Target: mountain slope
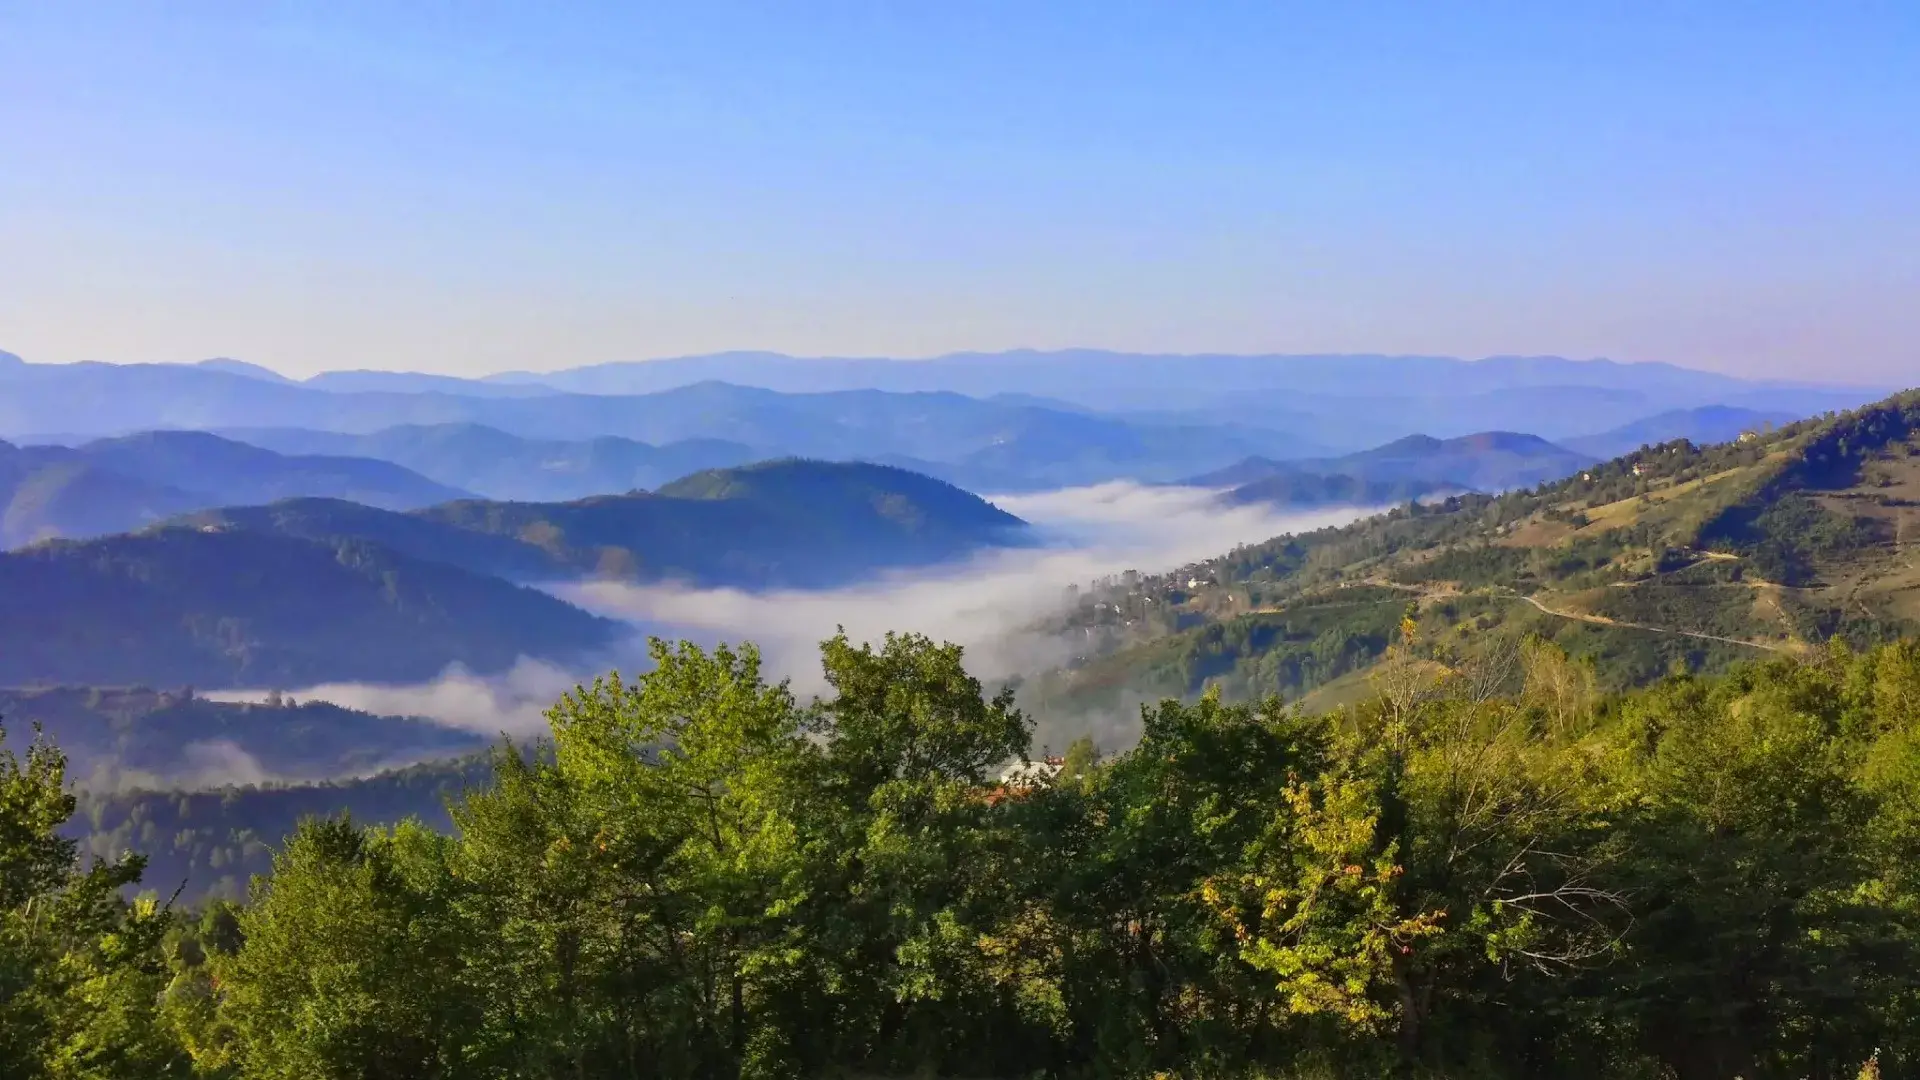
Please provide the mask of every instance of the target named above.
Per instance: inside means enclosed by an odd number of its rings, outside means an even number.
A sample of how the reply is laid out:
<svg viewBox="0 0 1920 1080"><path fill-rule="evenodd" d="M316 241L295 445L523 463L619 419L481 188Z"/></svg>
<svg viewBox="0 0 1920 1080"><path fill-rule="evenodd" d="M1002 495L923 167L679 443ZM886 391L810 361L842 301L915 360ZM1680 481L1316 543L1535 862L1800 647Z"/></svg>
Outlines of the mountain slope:
<svg viewBox="0 0 1920 1080"><path fill-rule="evenodd" d="M1408 507L1340 529L1278 539L1130 586L1090 591L1056 629L1083 642L1084 671L1130 670L1129 656L1182 655L1190 693L1233 670L1241 692L1298 694L1317 685L1258 645L1243 646L1229 667L1208 667L1207 627L1226 627L1232 640L1252 643L1256 623L1325 608L1414 605L1427 656L1482 649L1529 632L1551 637L1594 663L1603 683L1626 685L1659 677L1675 667L1711 669L1738 659L1815 648L1835 634L1862 644L1920 629L1920 577L1913 545L1920 537L1920 391L1843 415L1704 447L1680 441L1649 447L1531 490L1454 497L1435 507ZM1113 707L1115 686L1068 669L1040 682L1032 693L1059 712ZM1327 656L1344 649L1342 631L1314 648Z"/></svg>
<svg viewBox="0 0 1920 1080"><path fill-rule="evenodd" d="M492 499L527 501L561 501L651 488L701 469L742 465L762 456L744 444L714 439L694 439L658 446L614 436L577 440L529 440L478 424L404 425L362 435L294 429L232 429L222 435L284 453L353 455L392 461L438 481Z"/></svg>
<svg viewBox="0 0 1920 1080"><path fill-rule="evenodd" d="M262 381L290 386L295 382L264 366L229 358L222 357L203 360L194 365L198 368L251 378Z"/></svg>
<svg viewBox="0 0 1920 1080"><path fill-rule="evenodd" d="M1364 452L1306 463L1310 467L1370 480L1417 480L1489 491L1528 486L1563 477L1593 463L1595 459L1563 448L1537 436L1510 432L1483 432L1447 439L1415 435Z"/></svg>
<svg viewBox="0 0 1920 1080"><path fill-rule="evenodd" d="M208 504L204 496L116 473L61 447L22 448L0 441L0 550L59 536L93 536L136 528Z"/></svg>
<svg viewBox="0 0 1920 1080"><path fill-rule="evenodd" d="M613 643L621 629L540 592L355 540L325 543L248 531L209 531L171 527L87 541L55 541L0 556L0 684L186 685L211 686L307 685L329 681L415 681L431 678L456 661L478 671L503 670L521 656L567 658Z"/></svg>
<svg viewBox="0 0 1920 1080"><path fill-rule="evenodd" d="M828 586L858 579L884 568L922 565L953 559L981 547L1024 543L1023 523L971 494L932 478L881 465L786 460L692 475L652 493L604 496L564 503L522 503L464 500L401 515L333 501L313 500L203 512L185 519L186 523L323 540L353 538L482 573L527 581L596 577L630 580L678 580L700 585L759 588Z"/></svg>
<svg viewBox="0 0 1920 1080"><path fill-rule="evenodd" d="M1457 487L1420 479L1364 480L1342 474L1283 473L1246 482L1221 494L1221 501L1229 505L1265 504L1281 508L1308 509L1333 506L1382 507L1427 497L1439 492L1458 491Z"/></svg>
<svg viewBox="0 0 1920 1080"><path fill-rule="evenodd" d="M1427 490L1458 488L1474 490L1501 490L1532 485L1567 475L1593 463L1595 459L1531 435L1506 432L1483 432L1445 440L1417 434L1372 449L1336 457L1284 461L1252 456L1225 468L1189 478L1183 483L1204 487L1238 487L1263 480L1338 476L1363 483L1408 484L1426 485Z"/></svg>
<svg viewBox="0 0 1920 1080"><path fill-rule="evenodd" d="M1730 406L1705 406L1697 408L1668 411L1603 432L1561 441L1567 448L1602 459L1623 455L1642 447L1684 439L1703 444L1731 441L1747 431L1757 432L1799 421L1804 415L1781 411L1766 411Z"/></svg>
<svg viewBox="0 0 1920 1080"><path fill-rule="evenodd" d="M289 497L316 497L345 499L379 507L407 509L470 496L460 487L437 483L401 465L371 457L339 455L286 455L199 431L155 431L83 444L73 452L112 471L152 482L201 492L221 504L267 502Z"/></svg>
<svg viewBox="0 0 1920 1080"><path fill-rule="evenodd" d="M352 498L380 506L415 507L462 497L464 492L432 482L391 463L369 459L285 456L199 432L154 432L70 448L57 446L17 447L0 442L0 548L56 537L79 538L132 530L198 508L305 495Z"/></svg>

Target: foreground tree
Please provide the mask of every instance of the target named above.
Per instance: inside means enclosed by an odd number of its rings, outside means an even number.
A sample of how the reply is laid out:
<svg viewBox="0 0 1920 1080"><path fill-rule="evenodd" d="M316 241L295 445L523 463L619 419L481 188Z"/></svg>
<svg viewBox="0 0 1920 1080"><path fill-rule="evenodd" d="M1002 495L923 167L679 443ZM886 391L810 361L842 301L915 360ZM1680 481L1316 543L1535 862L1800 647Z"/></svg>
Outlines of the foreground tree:
<svg viewBox="0 0 1920 1080"><path fill-rule="evenodd" d="M0 1064L9 1078L137 1078L187 1075L191 1060L159 1017L158 998L169 977L160 946L170 918L150 900L123 903L120 890L139 881L143 862L137 857L80 868L76 844L57 832L72 814L76 801L66 789L64 755L38 738L22 759L5 746L5 731L0 729Z"/></svg>

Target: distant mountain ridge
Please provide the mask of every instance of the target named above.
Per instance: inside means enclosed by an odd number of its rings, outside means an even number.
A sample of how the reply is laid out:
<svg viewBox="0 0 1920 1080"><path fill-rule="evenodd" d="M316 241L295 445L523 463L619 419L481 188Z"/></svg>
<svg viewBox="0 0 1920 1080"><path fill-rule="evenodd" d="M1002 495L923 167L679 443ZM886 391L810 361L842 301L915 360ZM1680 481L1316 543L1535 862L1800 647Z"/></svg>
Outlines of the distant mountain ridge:
<svg viewBox="0 0 1920 1080"><path fill-rule="evenodd" d="M772 353L730 353L594 365L545 373L503 373L488 380L538 384L572 392L636 394L709 379L786 391L873 388L899 392L943 390L969 394L1018 393L1053 398L1118 414L1183 414L1187 423L1265 416L1271 425L1309 440L1353 449L1425 428L1447 435L1508 426L1555 437L1582 434L1676 407L1722 404L1809 414L1863 404L1887 392L1886 388L1752 380L1663 364L1570 359L1548 356L1497 356L1474 360L1435 356L1339 355L1139 354L1087 349L950 354L921 360L878 358L801 358Z"/></svg>
<svg viewBox="0 0 1920 1080"><path fill-rule="evenodd" d="M1766 411L1725 406L1704 406L1698 408L1667 411L1608 431L1562 441L1568 448L1600 458L1609 458L1629 453L1643 446L1656 445L1679 439L1705 444L1730 441L1747 432L1759 433L1790 424L1804 418L1796 413L1778 410Z"/></svg>
<svg viewBox="0 0 1920 1080"><path fill-rule="evenodd" d="M743 465L764 457L746 444L715 439L692 439L658 446L610 435L580 440L529 440L482 424L459 423L435 425L406 425L361 435L297 429L227 429L221 435L284 453L348 454L389 460L443 483L489 498L528 501L560 501L653 488L702 469Z"/></svg>
<svg viewBox="0 0 1920 1080"><path fill-rule="evenodd" d="M478 424L530 440L579 440L611 435L659 446L691 440L720 440L750 447L755 457L800 456L828 460L888 460L901 457L939 463L947 477L971 487L1040 488L1128 478L1166 480L1253 454L1286 455L1317 452L1316 444L1279 431L1241 426L1145 423L1073 409L1050 409L1014 399L994 401L951 392L893 393L874 390L794 394L706 381L647 395L611 396L553 393L504 395L489 384L460 384L463 393L320 389L191 365L24 365L0 370L0 434L62 430L87 437L156 429L213 430L287 428L365 434L406 425Z"/></svg>
<svg viewBox="0 0 1920 1080"><path fill-rule="evenodd" d="M464 490L435 483L388 461L367 458L283 455L202 432L156 432L90 442L76 448L54 446L18 447L0 441L0 549L53 537L86 537L129 531L171 516L206 507L305 496L349 498L384 507L411 508L464 497Z"/></svg>
<svg viewBox="0 0 1920 1080"><path fill-rule="evenodd" d="M1404 392L1460 394L1533 386L1577 385L1619 389L1749 386L1770 384L1661 363L1624 363L1603 359L1575 360L1554 356L1501 356L1473 359L1426 355L1346 354L1148 354L1089 349L951 353L924 359L869 357L801 357L769 352L731 352L637 361L616 361L541 373L507 372L485 377L488 382L544 385L560 391L591 393L644 393L699 381L718 380L779 390L872 388L899 391L951 390L969 394L996 385L1004 392L1049 393L1071 401L1092 388L1079 381L1091 376L1128 385L1153 378L1181 384L1199 378L1260 387L1323 393L1351 392L1356 383L1385 376ZM1818 384L1780 381L1771 385L1810 386Z"/></svg>
<svg viewBox="0 0 1920 1080"><path fill-rule="evenodd" d="M1349 475L1283 472L1242 483L1223 493L1220 500L1229 505L1263 504L1285 509L1309 509L1338 506L1379 508L1458 491L1459 487L1420 479L1364 480Z"/></svg>
<svg viewBox="0 0 1920 1080"><path fill-rule="evenodd" d="M1409 498L1444 490L1496 491L1528 486L1565 476L1597 460L1532 435L1510 432L1484 432L1448 439L1415 434L1372 449L1338 457L1281 461L1253 456L1226 468L1188 478L1183 482L1192 486L1239 489L1265 482L1278 493L1312 478L1343 477L1354 483L1356 492L1374 484L1378 492L1397 491Z"/></svg>
<svg viewBox="0 0 1920 1080"><path fill-rule="evenodd" d="M957 558L979 548L1026 543L1023 521L964 491L934 479L886 466L791 459L693 474L651 493L599 496L557 504L463 500L400 514L333 500L304 500L204 511L180 519L189 527L268 533L324 542L356 540L476 572L530 583L592 578L751 588L832 586L863 578L880 569L925 565Z"/></svg>
<svg viewBox="0 0 1920 1080"><path fill-rule="evenodd" d="M734 354L598 366L518 381L393 372L332 372L296 383L223 361L213 365L0 364L0 435L65 430L94 436L157 428L295 428L364 434L402 425L481 424L527 439L575 441L609 435L657 445L714 438L750 446L756 455L924 463L943 477L976 489L1017 490L1128 479L1159 483L1223 467L1245 457L1302 458L1357 450L1422 430L1443 438L1493 429L1530 431L1548 438L1583 436L1671 410L1715 405L1803 415L1864 404L1880 390L1776 384L1666 366L1536 357L1466 361L1434 357L1334 356L1157 356L1069 350L1055 353L956 354L931 360L799 360L767 354Z"/></svg>

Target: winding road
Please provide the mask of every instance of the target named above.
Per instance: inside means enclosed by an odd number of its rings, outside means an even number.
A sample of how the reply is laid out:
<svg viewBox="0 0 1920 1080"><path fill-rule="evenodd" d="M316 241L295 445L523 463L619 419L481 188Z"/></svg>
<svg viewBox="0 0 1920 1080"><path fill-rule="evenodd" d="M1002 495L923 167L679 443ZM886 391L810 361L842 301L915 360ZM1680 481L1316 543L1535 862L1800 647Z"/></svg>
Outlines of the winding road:
<svg viewBox="0 0 1920 1080"><path fill-rule="evenodd" d="M1680 636L1746 647L1776 653L1788 651L1780 646L1704 633L1621 621L1602 616L1559 610L1548 607L1534 597L1513 593L1514 597L1524 601L1545 614L1561 618L1607 626Z"/></svg>

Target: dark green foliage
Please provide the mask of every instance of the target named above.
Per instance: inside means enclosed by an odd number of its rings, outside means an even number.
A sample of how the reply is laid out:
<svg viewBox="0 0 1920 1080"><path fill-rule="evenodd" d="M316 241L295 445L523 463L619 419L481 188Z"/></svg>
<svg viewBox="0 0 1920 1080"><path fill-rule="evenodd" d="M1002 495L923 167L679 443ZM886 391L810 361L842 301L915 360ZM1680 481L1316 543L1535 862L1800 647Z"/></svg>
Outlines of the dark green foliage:
<svg viewBox="0 0 1920 1080"><path fill-rule="evenodd" d="M142 861L137 857L82 866L74 843L55 832L74 811L74 799L65 789L64 759L52 745L36 738L22 759L0 733L0 1066L8 1080L79 1077L121 1080L189 1075L192 1061L163 1021L158 999L168 980L160 946L168 918L150 900L128 905L119 898L120 889L141 879Z"/></svg>
<svg viewBox="0 0 1920 1080"><path fill-rule="evenodd" d="M1767 500L1744 503L1722 513L1702 532L1701 541L1740 552L1748 558L1756 574L1764 580L1791 586L1807 585L1816 581L1816 565L1822 560L1844 555L1881 540L1880 531L1868 522L1830 510L1811 496L1797 492L1786 492Z"/></svg>
<svg viewBox="0 0 1920 1080"><path fill-rule="evenodd" d="M1395 579L1409 584L1438 581L1454 581L1468 587L1497 584L1526 589L1538 579L1533 570L1536 560L1535 552L1524 549L1492 545L1448 549L1431 559L1415 563L1394 573Z"/></svg>

